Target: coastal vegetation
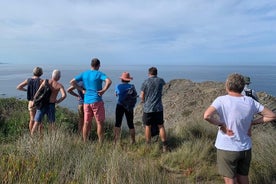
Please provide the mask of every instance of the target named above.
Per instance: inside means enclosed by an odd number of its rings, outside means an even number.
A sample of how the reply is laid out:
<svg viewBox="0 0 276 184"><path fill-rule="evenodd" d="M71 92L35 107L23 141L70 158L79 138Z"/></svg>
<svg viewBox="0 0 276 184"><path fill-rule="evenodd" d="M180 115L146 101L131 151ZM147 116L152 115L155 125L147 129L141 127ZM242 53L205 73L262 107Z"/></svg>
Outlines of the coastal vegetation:
<svg viewBox="0 0 276 184"><path fill-rule="evenodd" d="M114 145L113 140L113 128L114 120L108 120L105 127L105 140L103 144L98 144L94 125L92 129L89 142L84 143L77 131L77 114L63 107L57 107L57 119L56 124L58 128L54 131L49 131L47 127L47 123L44 123L44 131L43 136L37 136L30 138L28 130L28 120L27 101L11 98L1 98L0 103L0 180L4 184L15 183L65 183L76 184L80 183L117 184L125 183L138 184L143 183L147 184L152 183L164 184L181 183L223 183L222 177L217 174L216 163L216 151L214 147L214 143L217 129L204 121L200 115L194 116L182 123L172 128L168 128L168 141L172 152L163 153L159 141L154 142L149 146L145 145L142 128L138 129L137 136L137 144L131 145L128 130L123 130L119 144ZM253 148L253 157L250 172L250 183L276 183L276 140L275 127L271 124L257 126L252 130Z"/></svg>

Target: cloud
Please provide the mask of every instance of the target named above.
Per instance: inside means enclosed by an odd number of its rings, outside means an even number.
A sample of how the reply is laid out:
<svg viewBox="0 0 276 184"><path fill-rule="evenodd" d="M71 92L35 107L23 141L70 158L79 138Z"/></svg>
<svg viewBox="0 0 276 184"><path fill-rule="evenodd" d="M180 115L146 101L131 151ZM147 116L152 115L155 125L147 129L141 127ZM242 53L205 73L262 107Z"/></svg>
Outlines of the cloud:
<svg viewBox="0 0 276 184"><path fill-rule="evenodd" d="M28 0L24 1L16 0L0 1L0 25L1 53L7 56L15 52L25 55L43 55L52 53L60 57L71 54L87 56L93 53L107 57L113 56L119 60L125 57L142 59L144 57L160 58L173 57L179 58L188 56L194 58L191 54L197 51L206 53L206 57L220 53L252 53L275 50L276 16L276 2L270 2L255 0L236 1L230 0L213 0L209 1L201 0L176 0L168 1L162 0L158 1L154 0L136 0L132 1L124 0L111 1L105 0L62 0L56 1Z"/></svg>

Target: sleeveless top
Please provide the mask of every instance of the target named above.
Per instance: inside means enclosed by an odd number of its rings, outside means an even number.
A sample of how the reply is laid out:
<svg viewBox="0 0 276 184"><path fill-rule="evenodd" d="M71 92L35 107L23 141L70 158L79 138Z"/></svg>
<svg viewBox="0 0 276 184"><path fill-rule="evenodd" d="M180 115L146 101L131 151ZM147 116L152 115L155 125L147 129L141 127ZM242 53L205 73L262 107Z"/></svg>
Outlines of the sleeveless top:
<svg viewBox="0 0 276 184"><path fill-rule="evenodd" d="M27 99L28 101L32 101L34 96L38 89L39 88L41 79L39 78L29 78L27 81Z"/></svg>

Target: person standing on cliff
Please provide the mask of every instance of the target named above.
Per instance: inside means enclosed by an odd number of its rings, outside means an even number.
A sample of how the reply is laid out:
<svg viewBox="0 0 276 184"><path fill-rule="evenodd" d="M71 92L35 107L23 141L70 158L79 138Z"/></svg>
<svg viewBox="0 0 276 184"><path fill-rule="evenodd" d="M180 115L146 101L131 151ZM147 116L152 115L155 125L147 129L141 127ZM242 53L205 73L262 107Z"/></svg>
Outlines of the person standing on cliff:
<svg viewBox="0 0 276 184"><path fill-rule="evenodd" d="M65 99L67 95L63 85L59 82L57 81L59 81L61 77L61 73L60 70L56 70L55 68L52 73L52 77L50 81L49 79L49 84L51 89L51 93L49 101L49 103L44 106L40 109L38 109L35 115L35 122L31 132L32 137L33 136L36 130L38 125L41 125L43 117L46 114L51 127L51 131L55 129L55 120L56 104L60 103ZM46 85L47 80L48 79L44 80L37 92L36 95L37 95L42 88ZM60 91L61 95L59 98L57 98Z"/></svg>
<svg viewBox="0 0 276 184"><path fill-rule="evenodd" d="M250 77L246 76L244 76L245 86L242 92L243 95L249 96L253 98L254 100L259 101L256 91L250 88L249 85L251 84Z"/></svg>
<svg viewBox="0 0 276 184"><path fill-rule="evenodd" d="M43 72L42 68L38 67L35 67L33 70L33 76L25 80L18 85L16 89L18 90L27 92L28 107L30 119L29 122L29 131L31 132L32 129L34 124L34 119L37 108L33 107L33 102L35 93L36 93L43 81L40 77L42 76ZM27 88L24 87L27 86Z"/></svg>
<svg viewBox="0 0 276 184"><path fill-rule="evenodd" d="M134 109L137 99L137 93L134 84L130 84L129 82L133 79L128 72L123 72L120 78L121 79L121 83L115 86L115 94L118 98L117 104L116 107L115 119L116 119L114 130L114 142L116 143L118 140L120 135L122 122L123 120L123 116L125 115L131 138L131 141L133 145L136 141L135 140L135 129L133 121L134 115ZM131 92L130 96L128 99L128 93L130 93Z"/></svg>
<svg viewBox="0 0 276 184"><path fill-rule="evenodd" d="M77 97L78 103L78 114L79 118L78 125L78 133L82 133L83 124L84 120L84 111L83 107L84 101L84 95L82 91L81 90L77 90L77 92L75 92L75 88L76 89L74 86L70 86L67 90L67 92L73 96ZM83 87L83 83L82 82L78 82L77 85L81 87Z"/></svg>
<svg viewBox="0 0 276 184"><path fill-rule="evenodd" d="M141 101L143 104L143 122L145 125L145 133L146 143L149 144L151 143L151 126L155 124L157 124L159 129L159 133L163 146L163 152L170 150L168 149L166 133L164 125L163 109L162 98L162 94L163 86L165 85L165 81L161 78L157 76L158 71L156 67L152 67L148 69L148 79L146 79L143 83L141 87L141 91L140 98L141 96Z"/></svg>
<svg viewBox="0 0 276 184"><path fill-rule="evenodd" d="M226 184L234 183L245 184L249 184L249 179L248 177L251 159L251 153L252 141L248 132L251 126L272 121L276 119L276 115L270 110L252 98L241 94L244 88L245 84L243 76L239 74L230 74L227 79L225 86L228 94L223 96L217 97L207 109L204 114L204 119L214 125L218 126L218 131L215 146L217 149L217 162L219 174L223 176ZM254 115L259 113L261 117L254 120Z"/></svg>
<svg viewBox="0 0 276 184"><path fill-rule="evenodd" d="M84 95L84 123L82 132L83 140L87 142L88 134L90 131L92 118L95 117L96 122L97 126L97 131L99 143L102 143L104 136L104 130L105 112L104 103L102 99L103 94L107 91L110 86L112 82L103 72L99 71L100 65L100 60L97 58L93 58L91 62L91 69L81 73L71 80L70 84L77 89L82 91ZM81 81L83 82L83 87L78 86L77 83ZM104 81L105 83L104 87L101 86Z"/></svg>

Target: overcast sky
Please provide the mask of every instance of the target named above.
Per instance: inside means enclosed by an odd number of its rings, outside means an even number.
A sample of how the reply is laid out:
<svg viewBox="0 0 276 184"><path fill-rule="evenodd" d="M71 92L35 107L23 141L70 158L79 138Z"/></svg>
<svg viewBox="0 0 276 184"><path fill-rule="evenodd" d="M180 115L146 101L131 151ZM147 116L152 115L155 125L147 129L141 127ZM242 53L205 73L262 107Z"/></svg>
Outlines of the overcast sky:
<svg viewBox="0 0 276 184"><path fill-rule="evenodd" d="M276 60L276 1L260 0L128 0L9 0L0 0L0 62L9 63L19 62L24 63L90 63L91 58L98 57L103 63L112 65L117 64L210 64L274 64Z"/></svg>

